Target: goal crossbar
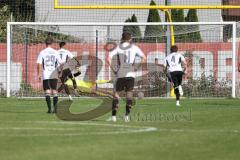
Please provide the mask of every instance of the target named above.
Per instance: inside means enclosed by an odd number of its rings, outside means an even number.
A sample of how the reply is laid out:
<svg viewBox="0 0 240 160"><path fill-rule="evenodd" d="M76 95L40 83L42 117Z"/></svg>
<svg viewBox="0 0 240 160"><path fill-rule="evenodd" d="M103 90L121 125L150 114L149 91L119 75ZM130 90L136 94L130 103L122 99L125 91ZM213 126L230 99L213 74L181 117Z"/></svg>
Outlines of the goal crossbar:
<svg viewBox="0 0 240 160"><path fill-rule="evenodd" d="M139 26L150 25L160 25L164 26L177 25L191 26L192 25L233 25L237 23L233 21L226 21L224 22L150 22L140 23L126 22L128 23L120 22L115 22L111 23L107 22L96 23L90 22L53 22L9 22L6 24L10 26L13 25L29 25L29 26L33 25L38 26L36 25L47 26L51 26L49 25L55 26L53 25L62 26L124 26L130 26L135 25Z"/></svg>
<svg viewBox="0 0 240 160"><path fill-rule="evenodd" d="M54 0L54 9L159 9L163 10L168 9L240 9L240 5L168 5L170 6L164 5L126 5L60 5L58 0Z"/></svg>

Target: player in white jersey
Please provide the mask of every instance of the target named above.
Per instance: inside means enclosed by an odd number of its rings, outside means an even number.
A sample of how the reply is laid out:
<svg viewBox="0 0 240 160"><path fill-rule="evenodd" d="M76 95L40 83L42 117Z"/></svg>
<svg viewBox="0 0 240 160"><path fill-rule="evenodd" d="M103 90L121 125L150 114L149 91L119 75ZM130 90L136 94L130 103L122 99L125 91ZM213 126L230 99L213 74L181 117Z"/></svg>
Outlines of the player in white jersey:
<svg viewBox="0 0 240 160"><path fill-rule="evenodd" d="M66 93L68 94L70 100L72 100L72 98L70 94L70 92L68 88L65 84L65 82L69 79L71 79L72 80L74 89L78 88L77 87L75 77L79 76L81 74L80 69L80 65L79 61L75 58L74 57L72 53L66 49L65 50L66 42L60 42L59 45L60 49L58 51L59 55L61 59L64 64L64 66L62 68L62 72L60 77L62 84L58 89L58 93L59 92L64 88ZM78 62L77 63L77 64L74 63Z"/></svg>
<svg viewBox="0 0 240 160"><path fill-rule="evenodd" d="M134 65L136 57L140 57L142 60L142 64L146 59L146 58L140 48L135 45L131 42L132 38L131 39L131 34L127 32L123 32L121 42L114 50L109 53L109 56L107 60L111 68L115 74L116 75L116 79L114 87L114 95L112 105L112 117L111 119L114 123L116 120L116 115L118 107L119 101L119 92L124 91L126 92L126 106L125 121L128 122L129 120L130 109L131 109L133 102L133 95L134 81L135 75L134 70L135 72L136 66ZM114 65L114 61L116 62Z"/></svg>
<svg viewBox="0 0 240 160"><path fill-rule="evenodd" d="M178 52L178 47L175 45L171 47L171 54L168 55L165 59L165 66L167 70L170 74L171 81L173 82L174 86L174 92L176 96L176 105L179 106L180 106L180 94L182 97L183 93L182 86L181 87L183 72L184 74L184 70L182 66L183 65L185 69L186 67L186 61L183 55Z"/></svg>
<svg viewBox="0 0 240 160"><path fill-rule="evenodd" d="M51 94L53 94L53 101L54 109L53 113L56 113L57 109L58 98L57 89L56 91L57 87L58 78L57 74L54 74L54 72L59 64L61 63L61 60L59 55L57 51L51 47L53 41L51 38L47 38L45 42L46 42L46 48L41 51L38 57L37 62L38 66L37 67L37 73L39 77L39 79L42 79L43 81L43 88L45 92L45 96L48 108L48 112L46 113L50 113L52 112L51 107ZM42 70L42 76L40 76L40 70Z"/></svg>

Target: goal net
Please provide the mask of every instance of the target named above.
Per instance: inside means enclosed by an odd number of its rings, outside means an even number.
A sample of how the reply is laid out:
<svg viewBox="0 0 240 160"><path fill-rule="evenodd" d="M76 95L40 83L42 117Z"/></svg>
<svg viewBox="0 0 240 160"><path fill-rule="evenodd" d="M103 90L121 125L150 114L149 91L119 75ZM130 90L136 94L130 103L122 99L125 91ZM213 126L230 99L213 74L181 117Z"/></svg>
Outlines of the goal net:
<svg viewBox="0 0 240 160"><path fill-rule="evenodd" d="M109 80L113 79L110 67L106 64L106 58L115 45L119 44L122 32L125 31L131 32L133 36L133 42L143 51L147 58L147 62L138 68L134 91L135 95L144 94L145 97L168 97L170 91L169 87L170 85L163 71L164 58L169 51L169 36L166 36L166 28L172 24L174 28L174 34L171 38L175 38L175 44L179 47L179 51L186 57L188 63L186 75L184 75L183 88L185 97L228 97L235 96L238 76L236 71L237 65L236 59L239 52L236 41L236 32L235 23L227 22L174 23L97 23L16 23L8 23L8 62L5 58L9 70L5 70L4 75L6 75L2 84L2 89L8 93L8 96L25 97L38 97L43 96L42 82L38 80L37 71L37 57L40 51L45 48L45 38L51 36L54 40L54 48L59 49L58 43L64 40L67 44L66 48L74 54L78 59L81 65L80 69L82 73L77 79L83 83L94 82L97 80ZM113 83L96 84L97 89L112 92ZM140 62L137 57L135 63Z"/></svg>

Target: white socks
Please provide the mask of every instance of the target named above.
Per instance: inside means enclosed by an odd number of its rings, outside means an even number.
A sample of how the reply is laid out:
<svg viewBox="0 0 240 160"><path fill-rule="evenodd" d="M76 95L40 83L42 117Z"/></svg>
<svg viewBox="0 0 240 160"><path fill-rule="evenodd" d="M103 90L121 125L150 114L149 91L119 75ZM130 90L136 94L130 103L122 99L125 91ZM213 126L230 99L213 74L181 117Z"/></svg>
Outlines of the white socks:
<svg viewBox="0 0 240 160"><path fill-rule="evenodd" d="M176 102L176 106L180 106L180 103L178 99Z"/></svg>
<svg viewBox="0 0 240 160"><path fill-rule="evenodd" d="M130 120L128 115L125 115L124 120L125 122L129 122Z"/></svg>
<svg viewBox="0 0 240 160"><path fill-rule="evenodd" d="M112 120L111 118L112 122L116 122L117 120L116 116L112 116Z"/></svg>
<svg viewBox="0 0 240 160"><path fill-rule="evenodd" d="M179 85L178 89L179 87L179 92L182 97L183 95L183 90L181 85Z"/></svg>
<svg viewBox="0 0 240 160"><path fill-rule="evenodd" d="M117 117L115 116L113 116L108 119L106 120L109 121L116 122L117 121ZM130 119L128 115L125 115L123 118L125 122L130 122Z"/></svg>

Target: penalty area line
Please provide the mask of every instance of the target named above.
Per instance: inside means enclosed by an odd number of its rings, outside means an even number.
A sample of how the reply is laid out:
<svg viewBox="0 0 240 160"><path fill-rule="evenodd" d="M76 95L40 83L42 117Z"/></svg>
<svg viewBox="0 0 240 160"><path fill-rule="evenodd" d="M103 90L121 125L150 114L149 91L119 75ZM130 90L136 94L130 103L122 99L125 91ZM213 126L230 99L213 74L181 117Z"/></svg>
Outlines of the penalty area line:
<svg viewBox="0 0 240 160"><path fill-rule="evenodd" d="M217 130L218 129L214 130L212 129L206 130L208 129L204 130L200 130L188 129L170 129L158 128L158 131L163 132L172 132L185 133L189 132L196 133L235 133L240 134L240 130L235 129L233 130L221 130L223 129Z"/></svg>
<svg viewBox="0 0 240 160"><path fill-rule="evenodd" d="M74 131L73 133L46 133L36 134L32 133L26 134L18 133L20 134L0 134L1 137L5 137L3 136L10 137L37 137L56 136L77 136L96 135L109 135L122 134L137 133L152 132L157 130L158 129L154 127L138 126L127 125L115 124L105 124L101 123L81 122L64 122L44 121L7 121L12 123L39 124L46 124L73 125L77 125L82 126L80 125L101 126L120 128L116 131L96 131L90 132L92 131L84 132L85 133L79 131L83 131L82 130L75 128L47 128L49 127L40 128L22 127L24 128L18 127L14 127L0 128L0 130L20 131L34 131L38 130L47 131L45 130L54 131ZM74 132L78 132L77 131L81 133L74 133Z"/></svg>
<svg viewBox="0 0 240 160"><path fill-rule="evenodd" d="M52 134L22 134L0 134L0 137L6 137L4 136L9 137L38 137L55 136L68 136L70 137L75 136L79 136L96 135L111 135L122 134L137 133L152 132L157 130L156 128L152 127L149 128L136 130L137 129L133 130L117 131L98 132L93 132L77 133L67 133L57 134L59 133L55 134L54 133Z"/></svg>

